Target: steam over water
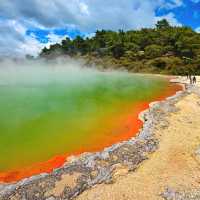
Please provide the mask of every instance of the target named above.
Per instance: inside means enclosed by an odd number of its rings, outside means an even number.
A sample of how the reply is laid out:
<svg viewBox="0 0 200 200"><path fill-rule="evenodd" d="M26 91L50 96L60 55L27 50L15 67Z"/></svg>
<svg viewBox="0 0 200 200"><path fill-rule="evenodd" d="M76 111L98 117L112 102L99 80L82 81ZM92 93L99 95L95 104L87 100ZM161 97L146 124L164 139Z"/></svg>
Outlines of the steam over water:
<svg viewBox="0 0 200 200"><path fill-rule="evenodd" d="M144 75L136 75L123 72L100 72L96 70L83 68L79 63L69 61L64 64L46 64L42 63L34 64L2 64L0 68L0 172L15 170L41 162L46 161L57 155L69 155L77 152L97 150L101 147L107 146L119 139L129 129L133 129L138 126L136 118L138 113L138 105L156 100L169 85L166 79ZM128 121L132 124L129 128Z"/></svg>

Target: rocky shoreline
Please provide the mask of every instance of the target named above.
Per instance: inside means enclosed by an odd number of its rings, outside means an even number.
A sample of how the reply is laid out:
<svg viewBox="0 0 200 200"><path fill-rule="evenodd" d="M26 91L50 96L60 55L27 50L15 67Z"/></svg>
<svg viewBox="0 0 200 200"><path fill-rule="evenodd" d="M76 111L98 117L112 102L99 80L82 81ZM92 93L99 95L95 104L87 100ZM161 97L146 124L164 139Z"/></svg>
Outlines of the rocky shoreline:
<svg viewBox="0 0 200 200"><path fill-rule="evenodd" d="M190 92L190 88L187 88L187 90L178 92L172 97L170 97L163 101L151 104L149 109L140 114L140 118L144 123L142 130L140 130L138 136L127 141L117 144L105 149L101 152L95 153L86 153L78 157L72 158L62 167L53 171L51 174L43 174L26 179L14 184L4 184L0 185L0 200L48 200L73 199L86 190L100 183L110 184L114 182L118 176L125 175L132 171L136 170L144 160L148 159L149 155L157 150L159 146L159 140L154 135L154 130L158 124L164 129L168 126L168 122L165 119L167 115L177 111L175 104ZM164 197L171 191L167 189L163 196Z"/></svg>

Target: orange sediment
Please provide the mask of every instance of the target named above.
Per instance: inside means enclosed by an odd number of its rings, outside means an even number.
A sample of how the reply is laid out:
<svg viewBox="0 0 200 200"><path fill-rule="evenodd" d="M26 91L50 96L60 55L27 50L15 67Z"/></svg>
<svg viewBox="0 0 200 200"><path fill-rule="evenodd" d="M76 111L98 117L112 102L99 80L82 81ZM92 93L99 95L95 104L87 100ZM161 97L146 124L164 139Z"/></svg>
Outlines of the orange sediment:
<svg viewBox="0 0 200 200"><path fill-rule="evenodd" d="M0 182L5 183L9 183L18 181L24 178L30 177L41 173L49 173L53 171L55 169L63 166L69 156L76 156L82 154L80 153L89 152L94 152L99 151L106 147L113 145L115 143L130 139L130 138L135 136L143 125L142 121L138 118L138 116L140 112L149 108L149 103L151 102L141 102L132 110L130 110L128 114L124 116L116 116L111 120L116 120L120 122L119 127L118 131L117 129L118 134L112 134L112 136L108 140L101 142L97 142L92 145L94 146L91 146L86 149L81 149L78 151L70 153L72 154L63 155L59 155L47 161L34 164L34 165L27 167L10 171L4 172L0 172ZM156 99L157 101L164 100L166 97L174 95L177 91L182 89L180 85L174 85L163 91Z"/></svg>

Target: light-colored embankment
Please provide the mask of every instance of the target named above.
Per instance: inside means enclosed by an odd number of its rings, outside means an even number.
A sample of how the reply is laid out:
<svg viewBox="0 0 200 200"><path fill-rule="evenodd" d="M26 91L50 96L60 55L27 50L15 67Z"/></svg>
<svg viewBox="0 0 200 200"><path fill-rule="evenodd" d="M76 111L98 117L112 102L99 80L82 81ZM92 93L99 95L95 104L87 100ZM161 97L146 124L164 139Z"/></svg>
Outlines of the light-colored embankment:
<svg viewBox="0 0 200 200"><path fill-rule="evenodd" d="M154 130L154 137L156 137L159 142L159 146L157 150L150 155L148 159L144 161L136 171L120 176L111 184L105 184L97 185L91 189L86 191L79 196L76 200L143 200L180 199L178 200L187 199L200 199L200 88L199 90L200 82L200 78L198 77L197 85L190 88L185 96L178 101L175 105L178 111L170 113L166 116L164 125L161 123L157 124ZM189 81L184 78L177 80L186 83Z"/></svg>

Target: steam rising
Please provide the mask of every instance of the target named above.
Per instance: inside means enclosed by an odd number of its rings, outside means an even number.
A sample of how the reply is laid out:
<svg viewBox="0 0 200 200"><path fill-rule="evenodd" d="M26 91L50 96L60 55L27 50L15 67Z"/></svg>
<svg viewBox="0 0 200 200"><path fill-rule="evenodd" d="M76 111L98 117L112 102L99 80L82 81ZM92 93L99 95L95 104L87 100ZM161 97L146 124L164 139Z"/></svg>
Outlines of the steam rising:
<svg viewBox="0 0 200 200"><path fill-rule="evenodd" d="M26 60L17 62L9 61L4 61L0 63L0 85L27 84L31 84L35 85L42 84L48 84L61 82L66 83L72 83L77 80L79 81L86 80L91 73L94 75L99 72L93 68L87 68L81 60L77 61L67 58L69 59L59 59L49 62L43 60L31 61Z"/></svg>

